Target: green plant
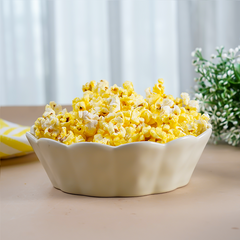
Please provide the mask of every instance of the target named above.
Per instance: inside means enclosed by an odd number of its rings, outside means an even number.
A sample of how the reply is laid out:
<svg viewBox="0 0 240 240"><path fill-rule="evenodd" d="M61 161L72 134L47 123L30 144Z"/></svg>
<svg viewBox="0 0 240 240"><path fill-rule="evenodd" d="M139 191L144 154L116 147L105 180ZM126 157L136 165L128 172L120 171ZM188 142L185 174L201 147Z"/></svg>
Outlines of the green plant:
<svg viewBox="0 0 240 240"><path fill-rule="evenodd" d="M215 144L221 140L225 141L229 144L235 146L240 143L240 56L239 54L240 46L235 49L230 49L228 52L224 51L224 47L216 48L217 55L211 55L212 60L210 61L203 58L201 49L197 48L191 55L196 58L192 62L196 67L195 71L199 74L199 77L195 79L197 85L195 89L195 98L199 101L201 113L207 111L211 119L212 129L213 131L211 139Z"/></svg>

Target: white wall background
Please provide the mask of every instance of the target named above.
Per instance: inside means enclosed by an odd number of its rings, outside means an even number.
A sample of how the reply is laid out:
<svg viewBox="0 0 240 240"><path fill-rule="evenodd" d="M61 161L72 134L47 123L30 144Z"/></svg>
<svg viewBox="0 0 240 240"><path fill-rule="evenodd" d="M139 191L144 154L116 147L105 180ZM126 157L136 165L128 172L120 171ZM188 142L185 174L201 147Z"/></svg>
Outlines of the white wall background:
<svg viewBox="0 0 240 240"><path fill-rule="evenodd" d="M216 46L224 45L226 48L235 47L240 44L240 1L194 1L128 0L0 0L0 105L34 105L45 104L52 100L62 104L71 104L72 99L82 95L81 87L85 83L92 80L106 79L111 83L120 85L126 80L133 81L137 93L144 94L144 89L155 84L158 78L164 78L166 92L176 97L183 91L190 91L193 85L194 69L191 63L191 52L197 47L201 47L205 55L209 56L214 51Z"/></svg>

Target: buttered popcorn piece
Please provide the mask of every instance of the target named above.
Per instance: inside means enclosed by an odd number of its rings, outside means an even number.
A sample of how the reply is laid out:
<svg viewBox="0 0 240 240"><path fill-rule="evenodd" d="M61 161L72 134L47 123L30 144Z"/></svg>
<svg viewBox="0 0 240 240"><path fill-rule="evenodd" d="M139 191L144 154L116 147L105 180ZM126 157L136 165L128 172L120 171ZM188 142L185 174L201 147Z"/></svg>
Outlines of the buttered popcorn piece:
<svg viewBox="0 0 240 240"><path fill-rule="evenodd" d="M163 144L173 140L188 135L197 136L211 127L208 114L201 115L198 111L199 109L198 101L190 100L188 93L182 93L180 98L175 98L171 95L166 95L164 92L163 79L159 79L151 91L150 87L145 90L146 94L145 99L134 91L133 84L129 81L123 82L123 88L116 85L109 87L109 83L104 79L99 82L93 81L87 83L82 87L83 93L83 97L74 99L72 103L73 110L69 112L65 109L53 102L45 106L45 111L42 116L36 120L34 128L36 138L50 138L67 145L80 142L94 142L114 146L139 141L149 141Z"/></svg>

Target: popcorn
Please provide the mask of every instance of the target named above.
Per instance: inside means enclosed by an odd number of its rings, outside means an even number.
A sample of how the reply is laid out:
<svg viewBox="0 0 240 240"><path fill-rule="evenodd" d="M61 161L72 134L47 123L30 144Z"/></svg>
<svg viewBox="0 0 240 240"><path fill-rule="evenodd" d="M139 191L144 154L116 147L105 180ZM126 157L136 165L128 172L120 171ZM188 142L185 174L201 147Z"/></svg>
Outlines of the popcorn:
<svg viewBox="0 0 240 240"><path fill-rule="evenodd" d="M154 85L153 89L149 88L145 89L146 95L146 99L139 95L134 91L133 84L129 81L123 82L123 87L118 87L115 83L111 88L106 80L100 80L100 82L92 81L82 86L83 97L74 99L72 103L73 110L69 112L54 102L50 102L45 108L45 111L41 117L37 119L34 126L35 134L36 138L48 138L53 139L67 145L80 142L93 142L108 145L115 146L138 141L149 141L163 144L173 140L187 135L198 136L209 128L211 128L210 119L207 113L202 115L198 113L199 107L198 101L190 100L188 93L182 93L180 98L175 98L171 95L166 95L164 92L163 80L158 78L158 83Z"/></svg>
<svg viewBox="0 0 240 240"><path fill-rule="evenodd" d="M190 100L189 94L187 93L181 93L181 96L183 100L183 104L186 105L188 105Z"/></svg>

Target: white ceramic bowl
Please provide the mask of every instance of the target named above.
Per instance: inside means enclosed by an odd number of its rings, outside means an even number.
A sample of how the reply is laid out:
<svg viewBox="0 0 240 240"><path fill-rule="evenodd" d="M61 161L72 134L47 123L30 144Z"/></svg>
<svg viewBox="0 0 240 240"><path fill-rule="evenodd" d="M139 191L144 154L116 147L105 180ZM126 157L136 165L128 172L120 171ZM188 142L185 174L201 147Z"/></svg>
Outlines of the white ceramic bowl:
<svg viewBox="0 0 240 240"><path fill-rule="evenodd" d="M29 132L26 135L30 143L46 171L54 187L68 193L102 197L129 196L139 196L158 193L168 192L188 184L195 167L211 134L210 128L198 137L188 136L174 140L166 144L162 144L150 142L139 142L126 144L116 147L108 146L97 143L76 143L68 146L59 142L45 138L38 139Z"/></svg>

